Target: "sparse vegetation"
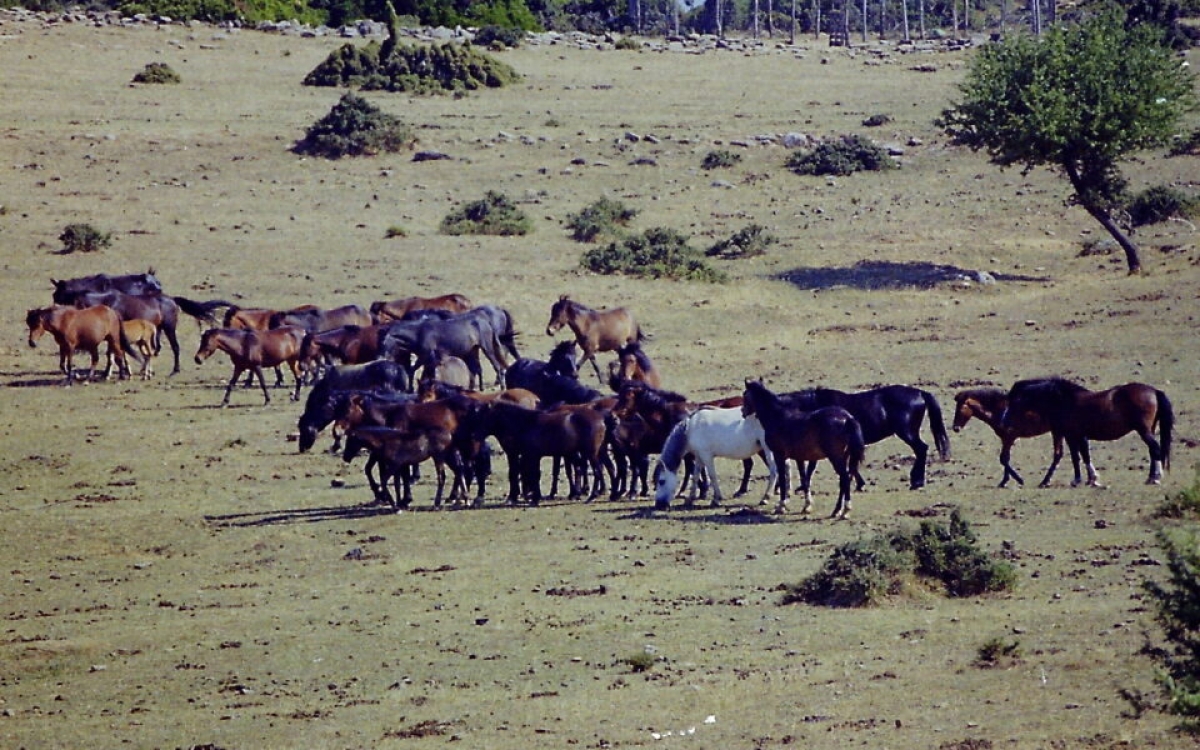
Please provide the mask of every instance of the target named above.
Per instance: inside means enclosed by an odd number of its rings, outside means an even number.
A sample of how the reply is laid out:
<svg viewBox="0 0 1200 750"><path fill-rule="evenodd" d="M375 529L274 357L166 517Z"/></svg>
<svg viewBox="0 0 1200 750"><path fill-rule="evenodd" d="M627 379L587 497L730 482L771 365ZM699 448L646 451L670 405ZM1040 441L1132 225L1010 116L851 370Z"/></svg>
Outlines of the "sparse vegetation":
<svg viewBox="0 0 1200 750"><path fill-rule="evenodd" d="M385 238L389 239L396 238L403 238L408 236L408 230L402 226L394 225L387 228L385 232Z"/></svg>
<svg viewBox="0 0 1200 750"><path fill-rule="evenodd" d="M626 51L638 51L642 49L641 43L631 37L622 37L614 43L614 49Z"/></svg>
<svg viewBox="0 0 1200 750"><path fill-rule="evenodd" d="M869 139L859 135L845 135L836 140L822 143L810 151L795 152L788 160L786 166L797 174L804 175L847 175L862 171L876 171L898 168L897 164L887 151Z"/></svg>
<svg viewBox="0 0 1200 750"><path fill-rule="evenodd" d="M338 86L357 87L364 91L373 90L428 94L474 91L483 88L503 87L521 78L512 67L480 51L471 45L446 44L430 46L394 45L394 52L385 56L379 43L373 42L363 46L347 44L334 51L304 78L303 84L314 86Z"/></svg>
<svg viewBox="0 0 1200 750"><path fill-rule="evenodd" d="M483 199L471 202L447 215L441 222L440 230L443 234L454 235L475 235L516 236L528 234L532 228L531 220L506 196L494 191L488 191Z"/></svg>
<svg viewBox="0 0 1200 750"><path fill-rule="evenodd" d="M643 650L630 655L620 660L621 662L629 667L631 671L637 673L646 672L652 669L656 661L655 655L647 651Z"/></svg>
<svg viewBox="0 0 1200 750"><path fill-rule="evenodd" d="M525 33L522 29L495 25L490 25L479 29L475 34L474 43L480 46L491 48L518 48L524 40Z"/></svg>
<svg viewBox="0 0 1200 750"><path fill-rule="evenodd" d="M732 167L741 162L742 158L741 154L722 149L708 152L702 161L701 166L704 170L709 170Z"/></svg>
<svg viewBox="0 0 1200 750"><path fill-rule="evenodd" d="M1160 518L1181 519L1189 519L1200 518L1200 467L1197 467L1196 475L1191 486L1180 490L1174 494L1168 495L1156 510L1155 515Z"/></svg>
<svg viewBox="0 0 1200 750"><path fill-rule="evenodd" d="M723 283L729 280L727 274L708 265L699 253L688 245L688 237L674 230L665 228L652 228L639 235L632 236L586 252L581 260L581 266L590 271L603 274L620 274L645 278L655 278Z"/></svg>
<svg viewBox="0 0 1200 750"><path fill-rule="evenodd" d="M132 80L136 83L159 84L177 84L181 82L181 78L178 73L174 70L166 63L155 62L147 64L142 70L135 74Z"/></svg>
<svg viewBox="0 0 1200 750"><path fill-rule="evenodd" d="M978 649L977 665L984 668L1000 668L1012 666L1020 661L1022 654L1020 643L1015 639L1010 641L1000 637L996 637L988 640Z"/></svg>
<svg viewBox="0 0 1200 750"><path fill-rule="evenodd" d="M1186 529L1167 529L1158 534L1159 543L1167 556L1168 576L1166 582L1148 581L1145 588L1154 606L1156 619L1167 642L1164 647L1146 649L1162 671L1157 679L1165 701L1165 711L1183 717L1191 730L1200 729L1200 537L1194 527Z"/></svg>
<svg viewBox="0 0 1200 750"><path fill-rule="evenodd" d="M736 232L729 238L716 243L706 251L706 255L712 257L719 257L728 259L757 257L763 255L771 245L777 243L778 239L769 233L765 227L757 224L751 224Z"/></svg>
<svg viewBox="0 0 1200 750"><path fill-rule="evenodd" d="M363 98L347 92L328 114L309 128L304 138L297 142L293 149L296 153L333 159L349 156L371 155L387 152L395 152L410 148L417 142L413 130L394 116L386 113Z"/></svg>
<svg viewBox="0 0 1200 750"><path fill-rule="evenodd" d="M580 242L593 242L601 236L620 237L631 220L637 215L638 211L625 205L620 201L605 197L598 200L578 212L567 217L566 226L571 230L573 239Z"/></svg>
<svg viewBox="0 0 1200 750"><path fill-rule="evenodd" d="M1173 186L1154 186L1133 196L1127 201L1126 208L1132 225L1138 227L1165 221L1172 218L1188 219L1195 215L1200 207L1200 200Z"/></svg>
<svg viewBox="0 0 1200 750"><path fill-rule="evenodd" d="M1178 156L1195 155L1200 154L1200 127L1186 136L1176 138L1172 143L1169 152L1170 156Z"/></svg>
<svg viewBox="0 0 1200 750"><path fill-rule="evenodd" d="M86 223L74 223L66 226L58 238L63 244L61 251L62 255L77 252L95 252L110 246L112 241L111 233L102 231Z"/></svg>

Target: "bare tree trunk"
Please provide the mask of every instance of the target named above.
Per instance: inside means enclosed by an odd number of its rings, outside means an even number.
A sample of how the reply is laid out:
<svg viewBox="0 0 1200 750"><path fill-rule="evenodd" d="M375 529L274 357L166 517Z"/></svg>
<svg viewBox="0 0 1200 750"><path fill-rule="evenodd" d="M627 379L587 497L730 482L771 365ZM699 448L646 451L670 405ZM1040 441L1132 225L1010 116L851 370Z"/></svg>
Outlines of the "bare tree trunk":
<svg viewBox="0 0 1200 750"><path fill-rule="evenodd" d="M863 44L867 42L868 34L868 0L862 0L861 11L861 36Z"/></svg>
<svg viewBox="0 0 1200 750"><path fill-rule="evenodd" d="M908 16L908 0L901 0L902 24L902 41L907 42L911 41Z"/></svg>
<svg viewBox="0 0 1200 750"><path fill-rule="evenodd" d="M1064 169L1075 191L1075 198L1081 206L1107 230L1124 252L1129 274L1134 276L1142 271L1139 250L1112 217L1111 213L1104 204L1092 199L1091 192L1083 182L1078 169L1072 162L1066 162Z"/></svg>
<svg viewBox="0 0 1200 750"><path fill-rule="evenodd" d="M773 0L767 0L766 5L766 34L768 38L773 38L774 34L773 13Z"/></svg>
<svg viewBox="0 0 1200 750"><path fill-rule="evenodd" d="M878 34L881 41L886 39L886 22L887 0L880 0L879 9L879 13Z"/></svg>
<svg viewBox="0 0 1200 750"><path fill-rule="evenodd" d="M752 5L752 37L757 40L759 37L760 22L759 21L759 0L753 0Z"/></svg>
<svg viewBox="0 0 1200 750"><path fill-rule="evenodd" d="M850 25L849 20L850 0L843 0L843 11L842 15L843 33L843 40L848 48L850 44Z"/></svg>
<svg viewBox="0 0 1200 750"><path fill-rule="evenodd" d="M925 22L925 0L918 0L919 4L919 18L920 36L922 40L927 39L927 32Z"/></svg>

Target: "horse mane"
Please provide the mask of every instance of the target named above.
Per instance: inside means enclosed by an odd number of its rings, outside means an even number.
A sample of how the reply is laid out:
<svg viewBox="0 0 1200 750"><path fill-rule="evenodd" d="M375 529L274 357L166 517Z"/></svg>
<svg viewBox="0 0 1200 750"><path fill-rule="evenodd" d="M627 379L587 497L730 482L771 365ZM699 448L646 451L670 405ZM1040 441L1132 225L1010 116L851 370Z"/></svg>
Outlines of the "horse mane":
<svg viewBox="0 0 1200 750"><path fill-rule="evenodd" d="M578 345L575 339L561 341L555 344L550 353L549 358L553 359L557 356L567 356L568 353Z"/></svg>
<svg viewBox="0 0 1200 750"><path fill-rule="evenodd" d="M648 372L654 369L652 362L641 346L639 342L635 341L627 344L620 349L619 353L623 356L627 354L633 357L638 365L644 372Z"/></svg>
<svg viewBox="0 0 1200 750"><path fill-rule="evenodd" d="M660 462L668 471L677 472L686 451L687 441L688 420L682 420L672 428L664 444L660 456Z"/></svg>

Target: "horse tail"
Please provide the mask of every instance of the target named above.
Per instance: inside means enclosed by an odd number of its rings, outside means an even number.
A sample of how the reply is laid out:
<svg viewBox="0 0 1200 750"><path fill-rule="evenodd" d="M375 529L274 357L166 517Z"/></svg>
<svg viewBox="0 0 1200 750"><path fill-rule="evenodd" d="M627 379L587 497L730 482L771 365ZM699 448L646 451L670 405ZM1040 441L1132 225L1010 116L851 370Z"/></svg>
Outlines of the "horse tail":
<svg viewBox="0 0 1200 750"><path fill-rule="evenodd" d="M639 324L635 324L636 326L636 340L639 342L650 340L652 339L652 336L646 333Z"/></svg>
<svg viewBox="0 0 1200 750"><path fill-rule="evenodd" d="M516 359L520 359L520 354L516 347L516 340L517 334L512 316L508 311L504 311L505 329L498 334L498 338L505 349Z"/></svg>
<svg viewBox="0 0 1200 750"><path fill-rule="evenodd" d="M934 395L926 391L921 392L926 405L931 428L934 438L936 447L942 460L949 460L951 453L949 438L945 425L941 408Z"/></svg>
<svg viewBox="0 0 1200 750"><path fill-rule="evenodd" d="M1170 453L1171 435L1175 419L1173 407L1165 392L1155 389L1157 401L1157 416L1159 423L1162 466L1168 471L1170 467Z"/></svg>
<svg viewBox="0 0 1200 750"><path fill-rule="evenodd" d="M217 308L225 307L235 311L236 307L233 303L223 300L212 300L204 302L199 302L184 297L176 296L172 298L183 312L196 319L198 324L206 323L212 327L216 327L218 322L214 312Z"/></svg>
<svg viewBox="0 0 1200 750"><path fill-rule="evenodd" d="M865 458L866 443L860 423L855 419L849 419L847 427L849 433L847 443L847 468L851 475L856 475L859 471L861 465ZM781 472L787 470L782 466L777 468Z"/></svg>

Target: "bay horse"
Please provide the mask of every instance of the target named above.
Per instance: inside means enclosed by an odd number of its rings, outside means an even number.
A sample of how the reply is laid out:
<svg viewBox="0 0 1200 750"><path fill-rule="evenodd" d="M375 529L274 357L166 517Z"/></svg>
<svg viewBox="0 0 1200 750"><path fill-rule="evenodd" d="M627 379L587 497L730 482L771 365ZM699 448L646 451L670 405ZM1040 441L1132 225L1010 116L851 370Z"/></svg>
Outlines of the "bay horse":
<svg viewBox="0 0 1200 750"><path fill-rule="evenodd" d="M80 308L101 304L106 305L115 310L122 320L143 319L155 325L160 335L165 334L172 349L174 360L172 375L180 373L180 349L176 332L180 310L199 321L216 325L214 310L231 304L223 300L214 300L199 302L182 297L174 297L162 294L148 295L133 295L115 291L102 292L77 292L61 298L67 300L59 304L70 304Z"/></svg>
<svg viewBox="0 0 1200 750"><path fill-rule="evenodd" d="M446 430L435 427L410 427L403 430L384 426L364 426L349 430L342 459L348 463L364 449L368 451L370 459L365 470L376 500L390 504L398 514L412 503L411 489L413 469L422 461L433 460L438 468L438 493L434 504L440 507L442 490L444 483L444 463L453 462L452 437ZM379 466L380 481L377 487L370 473L371 465ZM395 499L388 493L387 482L393 480L396 491Z"/></svg>
<svg viewBox="0 0 1200 750"><path fill-rule="evenodd" d="M789 472L786 463L789 458L800 464L799 476L806 503L801 513L809 513L812 505L810 483L812 471L806 470L805 463L813 464L822 459L828 459L840 478L838 499L831 518L845 518L851 508L851 487L859 466L864 458L866 442L860 424L848 410L837 406L824 407L809 411L786 402L759 382L748 380L743 395L742 416L757 419L761 424L778 471L780 497L775 513L783 513L788 499Z"/></svg>
<svg viewBox="0 0 1200 750"><path fill-rule="evenodd" d="M957 433L974 417L988 425L1001 441L1000 461L1004 472L998 488L1004 488L1011 477L1024 486L1024 479L1010 463L1012 446L1017 439L1035 437L1051 431L1050 425L1038 414L1032 412L1010 413L1010 424L1006 426L1000 423L1008 402L1007 391L997 388L978 388L959 391L955 396L956 408L952 428ZM1056 433L1053 437L1053 458L1042 486L1046 484L1063 457L1063 438Z"/></svg>
<svg viewBox="0 0 1200 750"><path fill-rule="evenodd" d="M377 301L372 303L369 309L376 322L381 323L402 320L408 314L414 311L427 309L444 310L454 313L466 312L472 308L473 304L466 296L456 293L452 293L435 297L420 297L414 296L388 301Z"/></svg>
<svg viewBox="0 0 1200 750"><path fill-rule="evenodd" d="M91 364L87 380L94 380L101 344L107 344L105 379L110 377L114 358L117 362L119 377L124 378L128 373L128 367L125 357L125 340L120 317L115 311L103 304L81 309L64 305L55 305L48 308L27 310L28 343L30 347L36 347L38 339L45 333L49 333L59 346L59 369L67 376L64 385L70 386L74 380L73 355L76 350L87 351L91 356Z"/></svg>
<svg viewBox="0 0 1200 750"><path fill-rule="evenodd" d="M661 377L658 370L642 348L640 342L635 341L627 344L617 350L618 359L610 364L610 387L615 391L619 391L623 382L630 381L637 381L642 382L654 388L661 388Z"/></svg>
<svg viewBox="0 0 1200 750"><path fill-rule="evenodd" d="M382 340L388 325L373 325L368 326L346 325L317 333L308 332L302 345L302 359L307 364L331 361L343 364L363 364L380 358L382 350Z"/></svg>
<svg viewBox="0 0 1200 750"><path fill-rule="evenodd" d="M928 445L921 439L920 430L927 415L936 448L944 461L950 457L950 445L940 406L933 394L914 387L903 385L889 385L855 393L846 393L838 390L820 387L783 394L784 400L802 410L811 411L824 407L837 406L845 409L853 415L860 425L865 441L869 445L894 435L903 441L914 451L915 459L910 475L910 489L919 489L925 485ZM856 472L857 490L862 491L865 485L863 478Z"/></svg>
<svg viewBox="0 0 1200 750"><path fill-rule="evenodd" d="M257 331L222 328L209 329L202 334L200 344L194 359L198 366L218 351L223 351L232 359L233 373L225 390L221 406L228 406L231 392L239 376L244 372L249 371L256 375L264 396L264 404L270 404L270 398L261 368L287 364L292 372L296 383L291 399L298 400L301 383L300 356L302 343L305 333L304 329L294 326L286 326L266 331Z"/></svg>
<svg viewBox="0 0 1200 750"><path fill-rule="evenodd" d="M119 275L98 274L65 280L50 279L54 289L54 301L59 304L72 304L66 301L81 292L101 292L116 291L136 295L155 295L163 293L163 288L156 276L154 268L150 267L146 273Z"/></svg>
<svg viewBox="0 0 1200 750"><path fill-rule="evenodd" d="M1048 423L1052 432L1065 440L1071 455L1074 472L1073 487L1081 484L1080 459L1086 464L1089 486L1101 486L1090 455L1089 440L1112 441L1134 431L1148 447L1150 465L1147 484L1161 484L1163 469L1170 466L1171 435L1175 420L1172 404L1164 392L1146 384L1134 382L1100 391L1091 391L1083 386L1060 377L1017 381L1008 392L1008 405L1001 420L1002 427L1010 428L1028 412L1037 414ZM1159 440L1154 439L1155 425L1159 427ZM1052 471L1043 480L1042 487L1048 484Z"/></svg>
<svg viewBox="0 0 1200 750"><path fill-rule="evenodd" d="M141 360L141 368L140 377L144 380L150 380L153 376L152 359L159 354L160 348L156 348L157 344L157 330L155 326L147 321L138 319L122 321L122 327L126 340L124 344L128 353Z"/></svg>
<svg viewBox="0 0 1200 750"><path fill-rule="evenodd" d="M553 336L566 325L571 329L582 351L582 361L590 361L600 382L604 382L595 357L597 352L614 351L630 343L647 339L630 311L624 307L602 310L595 310L570 299L567 295L561 295L558 301L552 305L546 331L547 335Z"/></svg>
<svg viewBox="0 0 1200 750"><path fill-rule="evenodd" d="M767 464L769 477L761 502L765 504L775 488L777 472L761 421L742 416L741 407L700 409L678 423L667 437L654 473L656 509L663 510L667 509L679 486L679 472L685 456L694 456L701 464L713 488L713 507L720 505L723 499L715 467L715 457L722 457L743 460L762 454ZM693 482L687 506L694 504L699 483Z"/></svg>
<svg viewBox="0 0 1200 750"><path fill-rule="evenodd" d="M349 391L380 391L392 394L401 394L411 390L407 370L397 363L385 360L378 360L365 364L335 366L327 370L310 391L298 423L299 436L298 441L299 453L305 453L313 446L320 431L336 420L336 411L339 394ZM337 443L335 434L335 452Z"/></svg>
<svg viewBox="0 0 1200 750"><path fill-rule="evenodd" d="M369 326L375 322L370 313L360 305L351 304L329 309L307 306L286 311L277 311L269 317L268 328L276 328L288 325L298 326L312 333L319 333L346 325Z"/></svg>

